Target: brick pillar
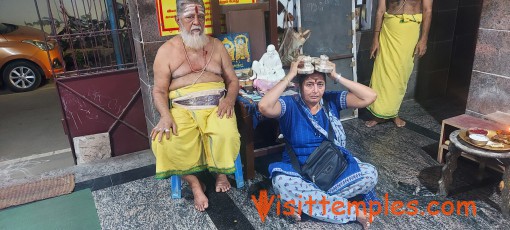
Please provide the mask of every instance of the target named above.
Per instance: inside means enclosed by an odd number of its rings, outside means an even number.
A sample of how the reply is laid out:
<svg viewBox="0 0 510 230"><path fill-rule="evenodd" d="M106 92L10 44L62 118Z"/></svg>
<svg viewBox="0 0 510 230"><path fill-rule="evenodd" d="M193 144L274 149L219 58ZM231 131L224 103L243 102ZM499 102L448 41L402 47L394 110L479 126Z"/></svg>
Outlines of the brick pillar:
<svg viewBox="0 0 510 230"><path fill-rule="evenodd" d="M153 67L154 59L158 49L164 42L171 38L170 36L163 37L159 35L158 23L155 2L154 0L129 0L129 9L132 26L132 30L137 61L140 84L142 91L144 109L148 132L154 127L159 119L159 114L154 106L152 95L152 90L154 82Z"/></svg>

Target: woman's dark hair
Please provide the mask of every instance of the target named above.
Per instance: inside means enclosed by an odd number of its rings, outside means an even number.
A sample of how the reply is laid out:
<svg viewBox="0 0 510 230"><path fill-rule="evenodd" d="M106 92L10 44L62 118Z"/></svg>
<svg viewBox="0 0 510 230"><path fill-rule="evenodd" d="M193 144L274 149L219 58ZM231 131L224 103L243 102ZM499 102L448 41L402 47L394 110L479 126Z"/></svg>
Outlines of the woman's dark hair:
<svg viewBox="0 0 510 230"><path fill-rule="evenodd" d="M314 71L314 73L310 74L298 74L295 79L296 83L300 84L299 85L299 87L301 87L303 82L311 75L320 74L320 76L322 76L324 81L326 82L326 73L318 72L319 71Z"/></svg>

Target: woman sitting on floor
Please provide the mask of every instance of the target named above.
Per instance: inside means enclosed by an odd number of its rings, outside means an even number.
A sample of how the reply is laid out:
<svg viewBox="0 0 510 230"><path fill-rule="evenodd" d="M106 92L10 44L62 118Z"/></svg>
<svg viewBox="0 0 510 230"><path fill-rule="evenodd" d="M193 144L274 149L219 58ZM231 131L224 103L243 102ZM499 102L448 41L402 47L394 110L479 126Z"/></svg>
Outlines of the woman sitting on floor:
<svg viewBox="0 0 510 230"><path fill-rule="evenodd" d="M296 208L299 201L302 206L302 211L308 215L317 219L333 223L345 223L356 220L362 224L365 230L369 225L367 214L362 212L346 211L348 199L360 195L368 208L369 201L377 199L374 189L376 185L378 175L374 166L360 161L345 150L345 133L339 118L339 111L343 109L366 107L376 99L376 94L371 88L344 78L337 74L333 66L333 71L329 76L334 80L345 86L349 91L325 92L326 74L317 72L307 75L297 75L298 61L292 63L289 73L273 88L262 98L258 105L260 112L266 117L279 119L280 129L287 142L294 150L301 167L310 155L327 137L330 123L332 124L335 138L334 143L343 153L348 163L346 170L339 176L331 188L326 191L321 190L311 181L304 179L292 166L287 150L283 154L282 161L270 164L269 169L274 189L282 200L282 205L286 202L294 202ZM287 86L296 76L299 87L299 94L291 96L281 96ZM343 207L337 210L344 210L343 215L336 211L332 211L332 204L337 201L343 202ZM323 197L330 202L323 214L323 205L319 204ZM311 198L318 203L312 205L312 210L305 202ZM329 107L328 114L323 107L324 103L328 103ZM300 215L293 216L300 221Z"/></svg>

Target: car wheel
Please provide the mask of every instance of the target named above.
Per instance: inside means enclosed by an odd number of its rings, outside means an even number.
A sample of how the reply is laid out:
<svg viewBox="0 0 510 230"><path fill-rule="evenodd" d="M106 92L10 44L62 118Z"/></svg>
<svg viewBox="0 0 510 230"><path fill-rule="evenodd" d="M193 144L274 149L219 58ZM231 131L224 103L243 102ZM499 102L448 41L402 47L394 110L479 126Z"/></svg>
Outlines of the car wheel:
<svg viewBox="0 0 510 230"><path fill-rule="evenodd" d="M30 91L36 89L40 85L42 78L41 74L38 68L35 64L25 61L16 61L11 63L6 66L3 72L3 82L14 92L23 92Z"/></svg>

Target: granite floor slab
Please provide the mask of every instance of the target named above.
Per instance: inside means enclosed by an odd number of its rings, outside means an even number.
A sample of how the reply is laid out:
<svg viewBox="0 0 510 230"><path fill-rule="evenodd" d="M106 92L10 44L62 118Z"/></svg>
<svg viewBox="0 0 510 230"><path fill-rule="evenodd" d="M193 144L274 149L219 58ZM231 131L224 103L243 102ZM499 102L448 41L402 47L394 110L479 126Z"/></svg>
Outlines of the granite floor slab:
<svg viewBox="0 0 510 230"><path fill-rule="evenodd" d="M502 174L487 170L483 181L479 184L474 181L478 165L468 160L460 159L450 194L446 199L436 196L442 166L435 161L438 143L440 120L456 114L450 110L446 111L425 106L414 101L405 101L402 107L402 118L411 124L401 129L389 122L367 129L362 119L354 119L343 122L347 135L347 148L362 161L373 164L378 169L379 179L376 192L382 200L388 202L389 206L399 201L404 203L415 202L416 206L401 208L407 212L417 210L415 215L382 214L376 217L371 229L508 229L509 222L503 218L499 206L502 198L497 188ZM102 228L107 229L330 229L334 228L351 229L362 229L358 223L338 225L316 221L305 216L301 222L297 222L290 218L277 214L276 205L272 205L263 223L250 196L258 193L260 188L266 188L271 196L273 192L267 179L267 164L278 159L278 155L265 156L256 159L257 177L253 180L247 181L243 189L233 189L226 193L217 193L213 191L214 185L213 177L206 173L201 175L206 181L209 188L207 194L210 200L210 208L205 212L201 213L194 210L191 189L183 183L182 199L170 199L169 180L154 180L154 160L151 152L142 152L128 156L110 159L98 165L69 170L77 172L77 190L91 187ZM450 208L459 201L474 201L476 205L476 217L471 211L467 216ZM446 211L452 211L451 215L427 213L428 203L438 201L437 205L433 206L431 211L438 211L444 203ZM95 167L98 173L93 173ZM458 114L463 113L459 108Z"/></svg>

